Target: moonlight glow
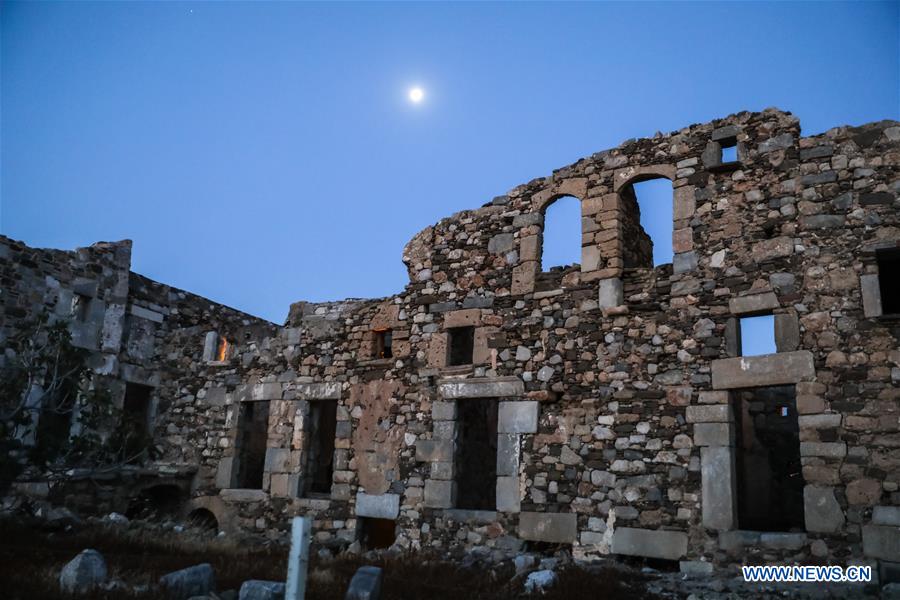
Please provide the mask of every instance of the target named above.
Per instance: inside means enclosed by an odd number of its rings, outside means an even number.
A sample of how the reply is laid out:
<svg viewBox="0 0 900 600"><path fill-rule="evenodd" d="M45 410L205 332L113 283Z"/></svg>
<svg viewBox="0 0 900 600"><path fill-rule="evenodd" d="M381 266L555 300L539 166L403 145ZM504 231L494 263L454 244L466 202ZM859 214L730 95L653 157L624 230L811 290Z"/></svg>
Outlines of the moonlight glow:
<svg viewBox="0 0 900 600"><path fill-rule="evenodd" d="M411 102L415 103L419 103L423 100L424 96L424 91L419 87L414 87L409 90L408 96Z"/></svg>

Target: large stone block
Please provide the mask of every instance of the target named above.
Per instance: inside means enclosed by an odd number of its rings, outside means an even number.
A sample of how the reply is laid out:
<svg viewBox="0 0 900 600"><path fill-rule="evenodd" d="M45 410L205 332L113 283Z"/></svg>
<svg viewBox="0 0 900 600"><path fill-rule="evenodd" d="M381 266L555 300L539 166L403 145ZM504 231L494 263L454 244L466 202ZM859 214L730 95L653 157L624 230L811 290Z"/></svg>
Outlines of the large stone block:
<svg viewBox="0 0 900 600"><path fill-rule="evenodd" d="M729 423L734 421L733 411L731 405L727 404L708 404L704 405L695 405L686 407L686 419L688 423Z"/></svg>
<svg viewBox="0 0 900 600"><path fill-rule="evenodd" d="M778 313L774 316L775 338L776 347L778 352L790 352L795 351L799 347L800 339L799 320L797 316L793 314Z"/></svg>
<svg viewBox="0 0 900 600"><path fill-rule="evenodd" d="M688 536L685 532L618 527L614 530L611 553L671 560L680 560L687 552Z"/></svg>
<svg viewBox="0 0 900 600"><path fill-rule="evenodd" d="M371 495L364 492L358 492L356 498L356 515L360 517L366 517L396 520L399 514L400 496L396 494L387 493L379 495Z"/></svg>
<svg viewBox="0 0 900 600"><path fill-rule="evenodd" d="M733 448L723 446L701 447L701 455L702 519L704 527L722 531L732 529L735 524L736 504L734 478L735 480L735 464Z"/></svg>
<svg viewBox="0 0 900 600"><path fill-rule="evenodd" d="M737 315L760 313L774 309L780 306L776 296L772 291L744 296L734 297L729 300L729 309L732 314Z"/></svg>
<svg viewBox="0 0 900 600"><path fill-rule="evenodd" d="M437 480L430 479L425 481L424 496L424 503L426 507L435 508L452 508L455 502L455 482L451 481Z"/></svg>
<svg viewBox="0 0 900 600"><path fill-rule="evenodd" d="M620 306L624 304L624 292L623 283L620 278L609 278L598 281L598 303L600 309Z"/></svg>
<svg viewBox="0 0 900 600"><path fill-rule="evenodd" d="M518 476L510 477L502 476L497 478L496 487L496 510L502 512L515 513L520 511L521 498L520 491L519 480Z"/></svg>
<svg viewBox="0 0 900 600"><path fill-rule="evenodd" d="M498 428L498 433L510 433L514 434L527 433L535 433L537 430L539 411L539 403L536 401L514 401L512 402L501 402L499 405Z"/></svg>
<svg viewBox="0 0 900 600"><path fill-rule="evenodd" d="M815 376L815 371L812 352L802 350L793 352L782 352L775 354L714 360L711 362L712 384L715 389L733 389L790 384L812 380Z"/></svg>
<svg viewBox="0 0 900 600"><path fill-rule="evenodd" d="M834 488L809 485L804 487L804 511L806 528L808 532L825 533L835 533L840 531L844 524L845 520L844 514L834 495Z"/></svg>
<svg viewBox="0 0 900 600"><path fill-rule="evenodd" d="M420 440L416 441L416 461L431 462L437 461L446 462L453 460L454 448L454 442L451 440L444 439L442 440Z"/></svg>
<svg viewBox="0 0 900 600"><path fill-rule="evenodd" d="M900 562L900 527L873 525L867 525L862 527L863 547L863 552L865 556L893 562Z"/></svg>
<svg viewBox="0 0 900 600"><path fill-rule="evenodd" d="M291 471L291 450L287 448L267 448L265 456L264 471L272 473L286 473Z"/></svg>
<svg viewBox="0 0 900 600"><path fill-rule="evenodd" d="M734 443L734 432L733 425L729 423L716 423L703 422L694 424L694 446L732 446Z"/></svg>
<svg viewBox="0 0 900 600"><path fill-rule="evenodd" d="M555 543L572 543L576 540L577 532L577 516L573 513L550 513L522 512L519 518L519 537L528 540Z"/></svg>
<svg viewBox="0 0 900 600"><path fill-rule="evenodd" d="M498 433L497 456L497 476L517 476L520 462L520 437L518 434Z"/></svg>
<svg viewBox="0 0 900 600"><path fill-rule="evenodd" d="M432 404L432 419L436 421L455 420L457 417L457 407L455 402L437 401Z"/></svg>
<svg viewBox="0 0 900 600"><path fill-rule="evenodd" d="M501 378L450 379L439 381L438 390L440 397L446 400L470 398L514 397L524 395L524 383L518 377L505 377Z"/></svg>
<svg viewBox="0 0 900 600"><path fill-rule="evenodd" d="M880 285L879 278L877 274L860 275L860 284L863 304L864 314L866 318L878 317L882 315L882 309Z"/></svg>
<svg viewBox="0 0 900 600"><path fill-rule="evenodd" d="M900 506L875 506L873 509L872 520L872 524L879 525L887 525L900 527Z"/></svg>

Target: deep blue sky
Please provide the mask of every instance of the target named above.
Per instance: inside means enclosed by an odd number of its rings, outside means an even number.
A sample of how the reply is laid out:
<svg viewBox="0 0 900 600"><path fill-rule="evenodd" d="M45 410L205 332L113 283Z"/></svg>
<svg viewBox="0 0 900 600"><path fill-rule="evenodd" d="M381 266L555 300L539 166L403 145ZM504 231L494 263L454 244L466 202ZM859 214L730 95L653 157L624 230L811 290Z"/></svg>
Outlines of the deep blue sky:
<svg viewBox="0 0 900 600"><path fill-rule="evenodd" d="M515 186L631 137L647 136L740 111L777 106L800 116L805 133L898 116L898 5L873 3L317 4L281 3L2 3L2 28L0 232L35 246L70 248L100 240L134 239L133 270L280 323L291 301L383 296L402 290L407 277L399 256L407 240L423 227L458 210L476 207ZM413 83L426 89L426 102L413 107L405 95Z"/></svg>

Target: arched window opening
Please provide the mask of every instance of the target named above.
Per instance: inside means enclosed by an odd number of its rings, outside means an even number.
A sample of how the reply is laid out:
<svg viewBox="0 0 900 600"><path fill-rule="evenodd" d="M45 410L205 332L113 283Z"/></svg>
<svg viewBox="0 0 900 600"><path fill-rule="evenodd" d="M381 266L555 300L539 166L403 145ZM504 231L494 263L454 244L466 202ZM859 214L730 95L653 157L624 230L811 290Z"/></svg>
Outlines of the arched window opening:
<svg viewBox="0 0 900 600"><path fill-rule="evenodd" d="M626 232L624 240L626 247L626 267L641 267L658 266L673 262L673 190L671 181L665 178L654 178L634 183L623 191L623 200L635 202L635 209L640 219L633 236Z"/></svg>
<svg viewBox="0 0 900 600"><path fill-rule="evenodd" d="M572 196L562 196L545 208L544 215L543 244L541 259L541 271L546 272L555 267L566 267L581 263L582 229L581 204L580 200Z"/></svg>

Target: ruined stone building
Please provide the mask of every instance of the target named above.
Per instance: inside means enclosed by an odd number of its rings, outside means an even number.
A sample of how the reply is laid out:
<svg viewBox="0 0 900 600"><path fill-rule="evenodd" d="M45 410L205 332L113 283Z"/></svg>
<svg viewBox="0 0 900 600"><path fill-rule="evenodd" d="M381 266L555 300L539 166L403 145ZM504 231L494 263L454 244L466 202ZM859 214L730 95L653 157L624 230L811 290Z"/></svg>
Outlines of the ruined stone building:
<svg viewBox="0 0 900 600"><path fill-rule="evenodd" d="M900 564L900 124L886 121L801 138L799 121L790 114L770 108L625 143L526 183L476 209L457 213L416 234L403 251L410 284L389 299L294 304L282 327L130 272L130 242L103 243L71 252L37 249L0 237L0 342L41 307L71 319L75 341L93 351L95 374L148 423L157 453L124 486L131 495L165 482L183 491L184 512L208 511L225 531L283 535L293 515L311 515L318 544L448 550L459 547L499 557L530 549L568 547L576 558L626 555L682 562L688 568L766 560ZM652 178L667 178L672 184L673 263L654 267L632 184ZM581 264L547 271L541 261L545 209L563 195L581 200ZM777 353L743 357L740 326L747 318L769 315ZM95 504L98 487L73 485L66 502ZM116 494L96 506L115 508ZM19 489L38 493L33 482Z"/></svg>

